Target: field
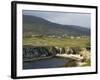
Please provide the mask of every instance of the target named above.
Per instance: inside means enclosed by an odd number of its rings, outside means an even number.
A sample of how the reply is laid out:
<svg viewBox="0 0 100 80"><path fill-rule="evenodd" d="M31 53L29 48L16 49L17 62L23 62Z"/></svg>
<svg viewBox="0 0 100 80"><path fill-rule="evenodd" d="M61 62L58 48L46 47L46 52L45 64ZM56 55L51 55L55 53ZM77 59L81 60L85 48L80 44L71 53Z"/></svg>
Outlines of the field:
<svg viewBox="0 0 100 80"><path fill-rule="evenodd" d="M85 47L90 46L90 38L88 37L76 38L78 37L72 38L63 37L65 38L59 38L45 37L24 37L23 40L23 45L27 45L40 46L52 46L65 47Z"/></svg>

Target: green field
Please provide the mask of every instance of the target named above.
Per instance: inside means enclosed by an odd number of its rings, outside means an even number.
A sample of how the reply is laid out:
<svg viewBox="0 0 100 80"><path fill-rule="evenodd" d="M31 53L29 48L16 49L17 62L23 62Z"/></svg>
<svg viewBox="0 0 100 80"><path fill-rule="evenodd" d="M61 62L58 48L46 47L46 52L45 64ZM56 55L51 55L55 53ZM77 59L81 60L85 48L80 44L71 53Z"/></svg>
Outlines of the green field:
<svg viewBox="0 0 100 80"><path fill-rule="evenodd" d="M85 47L90 46L90 38L89 37L77 38L72 38L74 39L68 38L59 38L61 39L56 38L44 37L24 37L23 40L23 45L27 45L40 46L52 46L65 47Z"/></svg>

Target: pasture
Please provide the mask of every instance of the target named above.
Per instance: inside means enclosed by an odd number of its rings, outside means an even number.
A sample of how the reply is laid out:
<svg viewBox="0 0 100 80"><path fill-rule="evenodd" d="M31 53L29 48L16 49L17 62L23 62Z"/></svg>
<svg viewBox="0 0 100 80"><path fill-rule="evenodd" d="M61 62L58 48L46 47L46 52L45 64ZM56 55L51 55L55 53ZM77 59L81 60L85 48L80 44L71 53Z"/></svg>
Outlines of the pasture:
<svg viewBox="0 0 100 80"><path fill-rule="evenodd" d="M51 46L64 47L85 47L90 46L90 38L89 37L75 38L69 38L65 37L63 38L59 38L45 37L24 37L23 40L23 45L27 45L40 46Z"/></svg>

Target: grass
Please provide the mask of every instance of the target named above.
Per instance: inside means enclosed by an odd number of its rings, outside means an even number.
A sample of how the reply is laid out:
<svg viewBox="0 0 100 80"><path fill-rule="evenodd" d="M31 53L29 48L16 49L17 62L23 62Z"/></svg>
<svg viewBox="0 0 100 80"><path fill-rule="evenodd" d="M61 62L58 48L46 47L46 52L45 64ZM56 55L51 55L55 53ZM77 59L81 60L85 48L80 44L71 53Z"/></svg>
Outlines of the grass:
<svg viewBox="0 0 100 80"><path fill-rule="evenodd" d="M87 44L90 43L90 39L88 38L84 38L76 39L78 38L73 39L69 38L60 38L62 39L55 38L41 37L42 38L36 37L31 37L29 38L23 38L23 45L28 45L41 46L52 46L65 47L87 47Z"/></svg>

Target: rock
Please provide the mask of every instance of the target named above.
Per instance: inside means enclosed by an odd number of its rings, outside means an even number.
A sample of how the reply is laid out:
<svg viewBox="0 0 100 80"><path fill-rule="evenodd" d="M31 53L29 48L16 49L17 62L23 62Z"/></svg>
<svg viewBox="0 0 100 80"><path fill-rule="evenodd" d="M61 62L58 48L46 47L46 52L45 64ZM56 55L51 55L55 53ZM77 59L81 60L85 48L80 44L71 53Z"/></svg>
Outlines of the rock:
<svg viewBox="0 0 100 80"><path fill-rule="evenodd" d="M87 48L86 46L86 50L90 51L91 49L89 45Z"/></svg>
<svg viewBox="0 0 100 80"><path fill-rule="evenodd" d="M55 49L56 49L56 53L59 54L60 54L60 48L56 46Z"/></svg>
<svg viewBox="0 0 100 80"><path fill-rule="evenodd" d="M65 52L66 50L66 54L73 54L73 50L70 48L66 48Z"/></svg>
<svg viewBox="0 0 100 80"><path fill-rule="evenodd" d="M66 48L65 51L66 54L79 54L80 50L79 48L75 47L68 47L70 48Z"/></svg>
<svg viewBox="0 0 100 80"><path fill-rule="evenodd" d="M61 54L64 54L65 52L65 48L61 48Z"/></svg>
<svg viewBox="0 0 100 80"><path fill-rule="evenodd" d="M86 48L82 48L81 52L80 50L80 55L84 57L83 58L82 62L89 60L90 60L91 55L90 57L90 50L89 52Z"/></svg>
<svg viewBox="0 0 100 80"><path fill-rule="evenodd" d="M29 45L23 47L23 56L24 58L28 58L29 57L30 58L35 57L48 56L55 56L58 52L58 51L55 47L51 46L50 47L48 46L41 46L43 47L39 46L34 47L36 46L27 46Z"/></svg>

